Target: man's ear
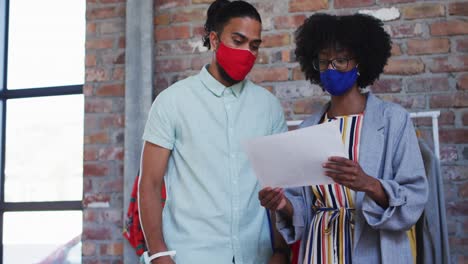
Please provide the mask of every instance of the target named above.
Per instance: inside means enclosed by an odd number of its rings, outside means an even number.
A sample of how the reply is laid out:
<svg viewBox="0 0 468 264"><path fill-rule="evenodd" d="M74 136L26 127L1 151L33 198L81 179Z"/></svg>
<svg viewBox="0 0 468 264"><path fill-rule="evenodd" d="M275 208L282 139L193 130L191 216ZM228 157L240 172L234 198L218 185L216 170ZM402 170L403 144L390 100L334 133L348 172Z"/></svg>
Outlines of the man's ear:
<svg viewBox="0 0 468 264"><path fill-rule="evenodd" d="M211 50L216 51L218 47L220 39L219 41L219 39L218 34L213 31L211 31L209 35L210 44Z"/></svg>

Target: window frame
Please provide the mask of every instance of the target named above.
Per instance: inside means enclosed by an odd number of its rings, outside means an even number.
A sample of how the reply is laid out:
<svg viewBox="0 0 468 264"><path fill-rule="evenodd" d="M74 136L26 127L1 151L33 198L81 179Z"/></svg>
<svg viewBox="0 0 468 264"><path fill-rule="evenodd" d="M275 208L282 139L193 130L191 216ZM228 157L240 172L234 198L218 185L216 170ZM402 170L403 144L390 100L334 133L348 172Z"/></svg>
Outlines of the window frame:
<svg viewBox="0 0 468 264"><path fill-rule="evenodd" d="M30 202L5 202L5 161L6 139L6 115L8 100L13 99L55 96L83 94L83 88L84 84L76 84L60 86L46 87L40 87L21 89L8 90L7 84L8 62L8 41L9 19L9 0L0 0L0 19L0 35L0 120L0 212L0 236L1 240L0 253L0 263L3 263L3 233L4 213L9 212L22 212L45 211L83 211L82 200L62 201Z"/></svg>

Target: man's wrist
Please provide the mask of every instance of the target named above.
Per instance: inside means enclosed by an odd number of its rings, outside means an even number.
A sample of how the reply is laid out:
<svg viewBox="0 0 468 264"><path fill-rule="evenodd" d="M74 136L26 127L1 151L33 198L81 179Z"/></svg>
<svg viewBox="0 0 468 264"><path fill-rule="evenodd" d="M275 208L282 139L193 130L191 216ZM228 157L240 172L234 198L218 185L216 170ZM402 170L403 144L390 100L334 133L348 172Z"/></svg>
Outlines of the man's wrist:
<svg viewBox="0 0 468 264"><path fill-rule="evenodd" d="M146 264L149 264L154 262L154 260L161 258L168 257L172 257L176 255L176 251L174 250L170 251L163 251L159 252L149 255L148 251L144 252L143 255L144 260Z"/></svg>
<svg viewBox="0 0 468 264"><path fill-rule="evenodd" d="M152 255L157 253L160 252L164 252L169 250L164 241L159 239L157 240L151 244L149 244L153 246L148 247L147 252L148 250L148 255Z"/></svg>

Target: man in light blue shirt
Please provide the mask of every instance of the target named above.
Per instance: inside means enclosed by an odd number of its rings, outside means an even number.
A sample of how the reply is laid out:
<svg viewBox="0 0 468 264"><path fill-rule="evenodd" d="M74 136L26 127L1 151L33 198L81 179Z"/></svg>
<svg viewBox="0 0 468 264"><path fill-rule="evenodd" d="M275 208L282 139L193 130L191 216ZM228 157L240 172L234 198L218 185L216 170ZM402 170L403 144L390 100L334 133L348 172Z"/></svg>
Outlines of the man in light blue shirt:
<svg viewBox="0 0 468 264"><path fill-rule="evenodd" d="M287 130L282 107L276 97L263 88L244 79L254 64L260 43L261 21L257 11L250 4L240 1L229 2L217 0L210 6L206 28L205 45L215 50L211 64L206 66L197 74L174 84L159 94L151 108L143 137L145 143L142 157L141 178L139 186L139 200L142 225L150 255L175 250L177 255L172 259L168 256L157 257L152 263L176 263L181 264L214 263L258 264L267 263L287 263L287 257L279 252L273 254L273 249L279 246L279 241L272 241L274 236L268 225L268 213L260 205L258 198L260 187L241 145L247 139L283 132ZM164 210L159 201L163 178L166 185L167 197Z"/></svg>

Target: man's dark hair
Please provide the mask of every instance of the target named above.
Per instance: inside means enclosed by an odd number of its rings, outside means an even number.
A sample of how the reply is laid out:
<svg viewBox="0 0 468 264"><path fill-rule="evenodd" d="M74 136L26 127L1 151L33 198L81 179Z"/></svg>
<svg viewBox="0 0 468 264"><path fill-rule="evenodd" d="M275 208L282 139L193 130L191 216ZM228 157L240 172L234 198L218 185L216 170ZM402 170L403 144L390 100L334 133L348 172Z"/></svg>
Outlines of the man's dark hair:
<svg viewBox="0 0 468 264"><path fill-rule="evenodd" d="M258 21L261 23L262 22L259 14L255 7L248 3L243 1L235 1L231 2L227 0L215 0L210 6L207 12L207 18L206 22L204 26L205 31L205 35L203 37L203 45L209 49L211 48L209 37L210 32L213 31L219 34L221 34L224 27L232 18L244 17L248 17Z"/></svg>
<svg viewBox="0 0 468 264"><path fill-rule="evenodd" d="M313 67L313 60L318 57L320 51L324 49L336 47L347 49L353 56L358 65L359 75L357 82L358 86L362 88L372 84L379 77L391 54L391 41L390 37L383 28L383 23L379 20L371 16L362 14L357 14L340 16L318 13L306 19L303 25L299 27L295 34L296 47L295 52L296 57L307 80L309 80L313 83L320 84L320 72Z"/></svg>

